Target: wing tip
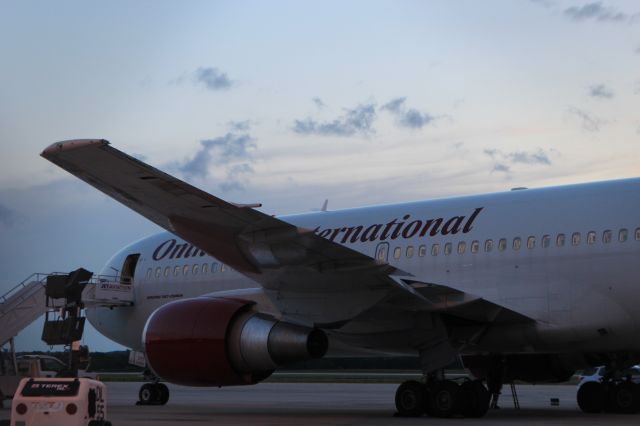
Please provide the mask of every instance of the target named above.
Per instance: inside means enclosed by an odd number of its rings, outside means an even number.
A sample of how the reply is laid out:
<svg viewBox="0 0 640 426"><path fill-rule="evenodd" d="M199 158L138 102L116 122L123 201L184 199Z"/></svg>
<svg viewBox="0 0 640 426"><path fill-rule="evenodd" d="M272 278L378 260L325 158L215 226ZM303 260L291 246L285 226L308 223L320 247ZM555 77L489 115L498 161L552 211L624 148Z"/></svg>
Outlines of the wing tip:
<svg viewBox="0 0 640 426"><path fill-rule="evenodd" d="M68 140L56 142L50 145L42 151L41 156L46 157L51 156L57 153L92 146L98 146L107 145L110 143L106 140L102 139L74 139L72 140Z"/></svg>

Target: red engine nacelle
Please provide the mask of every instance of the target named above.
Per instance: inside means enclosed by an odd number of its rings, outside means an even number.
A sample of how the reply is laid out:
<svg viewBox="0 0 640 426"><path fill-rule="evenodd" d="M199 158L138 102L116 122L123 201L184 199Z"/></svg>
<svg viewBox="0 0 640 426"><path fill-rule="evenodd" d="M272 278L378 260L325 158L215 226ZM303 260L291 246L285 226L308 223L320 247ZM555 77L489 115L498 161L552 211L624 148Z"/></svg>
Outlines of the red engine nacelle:
<svg viewBox="0 0 640 426"><path fill-rule="evenodd" d="M320 357L326 353L328 345L326 335L320 330L282 322L253 310L254 303L235 299L207 297L175 301L162 306L152 313L147 321L143 334L143 341L149 366L160 377L172 383L195 386L224 386L254 384L268 377L278 365Z"/></svg>

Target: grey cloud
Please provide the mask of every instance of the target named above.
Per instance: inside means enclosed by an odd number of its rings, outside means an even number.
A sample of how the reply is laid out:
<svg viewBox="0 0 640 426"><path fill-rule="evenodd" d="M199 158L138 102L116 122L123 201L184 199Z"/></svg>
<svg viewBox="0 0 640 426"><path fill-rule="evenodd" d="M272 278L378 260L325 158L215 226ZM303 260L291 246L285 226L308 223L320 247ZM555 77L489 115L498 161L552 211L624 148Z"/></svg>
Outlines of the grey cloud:
<svg viewBox="0 0 640 426"><path fill-rule="evenodd" d="M636 15L630 15L623 12L620 12L610 7L603 6L602 2L593 2L578 6L573 6L564 10L564 15L573 21L580 22L591 20L602 22L628 22L635 18Z"/></svg>
<svg viewBox="0 0 640 426"><path fill-rule="evenodd" d="M583 129L590 132L598 132L601 125L605 124L605 121L581 109L574 107L570 107L568 110L569 113L577 117L581 121Z"/></svg>
<svg viewBox="0 0 640 426"><path fill-rule="evenodd" d="M552 0L529 0L530 2L541 6L546 8L550 8L556 5L556 1Z"/></svg>
<svg viewBox="0 0 640 426"><path fill-rule="evenodd" d="M602 84L593 85L589 86L589 94L591 97L603 99L610 99L614 97L613 91Z"/></svg>
<svg viewBox="0 0 640 426"><path fill-rule="evenodd" d="M356 135L366 136L375 132L373 125L376 118L375 108L374 104L364 104L351 109L347 109L345 114L331 121L325 122L319 122L309 117L302 120L295 120L292 129L295 133L307 135L334 136L339 136L344 137Z"/></svg>
<svg viewBox="0 0 640 426"><path fill-rule="evenodd" d="M227 123L227 126L233 131L241 131L245 132L250 130L251 128L251 121L249 120L245 120L243 121L231 121Z"/></svg>
<svg viewBox="0 0 640 426"><path fill-rule="evenodd" d="M508 158L514 163L535 164L544 164L549 165L552 163L549 159L547 154L541 149L536 152L526 152L524 151L514 152L507 154Z"/></svg>
<svg viewBox="0 0 640 426"><path fill-rule="evenodd" d="M2 224L8 227L13 225L14 223L15 218L15 214L13 211L2 205L0 205L0 224Z"/></svg>
<svg viewBox="0 0 640 426"><path fill-rule="evenodd" d="M316 97L312 98L312 100L317 107L319 108L323 108L327 105L322 101L322 99L318 97Z"/></svg>
<svg viewBox="0 0 640 426"><path fill-rule="evenodd" d="M228 133L224 136L200 141L201 147L192 158L177 165L178 170L188 177L206 178L210 173L210 167L216 167L223 171L226 177L224 181L219 184L220 188L224 191L243 189L248 181L248 177L253 174L251 150L256 148L254 141L248 134L240 134Z"/></svg>
<svg viewBox="0 0 640 426"><path fill-rule="evenodd" d="M379 109L388 111L394 115L395 115L397 124L402 127L414 129L420 129L434 120L435 118L427 113L423 113L413 108L406 109L405 105L406 97L400 97L393 99L384 105Z"/></svg>
<svg viewBox="0 0 640 426"><path fill-rule="evenodd" d="M504 164L500 163L496 163L493 168L492 171L494 172L498 172L509 173L510 171L510 167Z"/></svg>
<svg viewBox="0 0 640 426"><path fill-rule="evenodd" d="M538 150L529 152L525 151L520 151L506 152L496 149L486 149L482 152L494 161L492 172L501 172L509 174L511 171L511 165L521 163L519 164L534 165L551 165L551 161L548 154L542 149L538 147Z"/></svg>
<svg viewBox="0 0 640 426"><path fill-rule="evenodd" d="M213 67L200 67L195 72L195 78L197 82L203 84L207 89L212 91L229 89L233 84L233 83L228 77L226 73L222 72L217 68Z"/></svg>
<svg viewBox="0 0 640 426"><path fill-rule="evenodd" d="M387 110L393 113L397 113L400 112L403 107L406 100L406 97L400 97L392 100L385 104L380 108L383 110Z"/></svg>

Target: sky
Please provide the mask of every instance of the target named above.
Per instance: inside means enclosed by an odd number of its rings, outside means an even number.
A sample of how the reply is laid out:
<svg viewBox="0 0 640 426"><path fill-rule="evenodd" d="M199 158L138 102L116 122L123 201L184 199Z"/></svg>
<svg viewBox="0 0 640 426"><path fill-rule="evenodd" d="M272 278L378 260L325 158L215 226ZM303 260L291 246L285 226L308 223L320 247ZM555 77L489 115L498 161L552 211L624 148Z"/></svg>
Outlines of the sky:
<svg viewBox="0 0 640 426"><path fill-rule="evenodd" d="M128 243L160 230L154 225L38 156L42 149L57 140L104 137L116 147L224 199L242 203L263 203L262 211L279 215L319 209L327 198L329 210L377 204L498 191L520 186L535 187L640 176L640 3L634 1L535 0L455 1L161 1L0 1L0 263L3 272L0 293L4 293L34 272L68 271L81 267L98 272L111 255ZM40 340L41 320L16 337L19 350L45 350ZM89 329L83 342L95 350L112 350L120 347Z"/></svg>

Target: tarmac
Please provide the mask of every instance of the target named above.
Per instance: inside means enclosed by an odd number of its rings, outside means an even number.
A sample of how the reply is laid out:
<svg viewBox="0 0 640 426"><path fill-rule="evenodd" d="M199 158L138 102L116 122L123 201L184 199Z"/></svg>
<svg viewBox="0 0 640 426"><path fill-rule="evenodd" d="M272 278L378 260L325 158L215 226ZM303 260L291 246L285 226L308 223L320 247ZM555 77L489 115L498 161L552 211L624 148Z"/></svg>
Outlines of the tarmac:
<svg viewBox="0 0 640 426"><path fill-rule="evenodd" d="M108 395L107 417L114 426L135 425L257 425L294 425L298 426L331 425L462 425L508 425L519 424L552 426L559 425L612 425L639 424L640 415L602 414L585 414L580 411L575 401L576 386L570 385L518 385L517 390L521 409L515 410L509 387L505 387L501 401L501 409L491 411L481 419L400 418L395 416L394 397L397 385L393 384L313 383L262 383L254 386L219 388L193 388L170 385L171 398L167 406L135 406L140 383L134 382L107 382ZM10 418L10 409L0 409L0 420ZM558 398L558 406L551 405L551 398Z"/></svg>

